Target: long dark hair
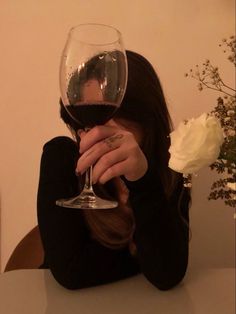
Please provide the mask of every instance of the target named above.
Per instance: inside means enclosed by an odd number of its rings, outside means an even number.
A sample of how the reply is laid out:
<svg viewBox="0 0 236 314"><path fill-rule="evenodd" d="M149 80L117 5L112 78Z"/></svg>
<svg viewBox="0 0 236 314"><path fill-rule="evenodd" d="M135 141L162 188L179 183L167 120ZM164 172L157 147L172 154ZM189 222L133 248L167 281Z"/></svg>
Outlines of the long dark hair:
<svg viewBox="0 0 236 314"><path fill-rule="evenodd" d="M143 136L141 147L153 171L157 171L165 191L167 197L170 197L178 179L175 173L168 168L169 155L168 150L170 143L169 135L172 128L171 120L160 81L152 65L144 57L137 53L131 51L127 51L128 71L128 79L126 92L121 105L115 115L114 119L122 119L135 122L140 126ZM85 211L84 214L90 228L100 242L105 245L113 248L125 245L130 242L134 228L134 221L132 217L132 210L127 218L127 207L125 211L124 209L128 204L120 204L119 208L113 211L108 215L102 211ZM60 101L61 105L61 116L64 122L68 125L75 135L80 126L73 120ZM114 225L112 226L111 220L112 214L114 217Z"/></svg>
<svg viewBox="0 0 236 314"><path fill-rule="evenodd" d="M168 167L169 155L168 151L170 143L169 135L172 129L172 124L161 84L159 79L152 65L144 57L137 53L131 51L127 51L128 67L128 82L126 92L121 106L116 115L116 118L124 118L138 123L142 130L143 134L143 138L142 149L150 164L156 163L159 173L159 175L167 195L171 192L171 187L173 186L173 182L172 178L174 174Z"/></svg>

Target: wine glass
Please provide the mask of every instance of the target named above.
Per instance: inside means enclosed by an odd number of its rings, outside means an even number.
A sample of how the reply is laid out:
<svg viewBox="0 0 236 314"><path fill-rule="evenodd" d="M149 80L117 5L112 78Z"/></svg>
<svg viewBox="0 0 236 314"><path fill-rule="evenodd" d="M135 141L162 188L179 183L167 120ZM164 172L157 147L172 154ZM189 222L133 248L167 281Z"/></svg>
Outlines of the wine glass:
<svg viewBox="0 0 236 314"><path fill-rule="evenodd" d="M83 129L86 131L95 126L104 124L111 119L121 103L125 92L127 81L127 62L125 50L123 45L121 33L116 29L111 26L100 24L81 24L72 28L69 32L65 47L62 55L60 69L60 82L61 98L63 105L67 112L76 124L78 129ZM70 208L93 209L115 208L118 205L116 201L103 199L99 197L94 193L92 185L92 166L85 172L85 185L80 195L70 199L61 199L56 201L57 205Z"/></svg>

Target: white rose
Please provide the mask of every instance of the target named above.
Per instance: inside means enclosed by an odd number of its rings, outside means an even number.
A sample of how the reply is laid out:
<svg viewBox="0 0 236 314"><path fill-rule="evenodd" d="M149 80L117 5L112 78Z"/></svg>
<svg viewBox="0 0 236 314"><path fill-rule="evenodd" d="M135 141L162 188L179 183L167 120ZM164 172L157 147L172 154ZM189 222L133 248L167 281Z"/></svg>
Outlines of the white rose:
<svg viewBox="0 0 236 314"><path fill-rule="evenodd" d="M220 148L223 142L224 137L222 128L217 118L208 115L205 113L198 118L187 121L187 123L182 122L175 131L170 134L171 141L171 145L169 150L170 154L169 167L178 172L186 174L191 174L197 172L201 167L208 166L214 162L218 157L220 152Z"/></svg>

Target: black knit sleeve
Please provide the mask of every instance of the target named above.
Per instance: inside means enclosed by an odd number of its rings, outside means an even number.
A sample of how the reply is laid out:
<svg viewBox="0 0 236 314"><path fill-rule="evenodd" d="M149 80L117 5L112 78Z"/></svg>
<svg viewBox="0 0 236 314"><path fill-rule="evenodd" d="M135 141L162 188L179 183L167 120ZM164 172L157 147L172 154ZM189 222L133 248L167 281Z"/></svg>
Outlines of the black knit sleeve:
<svg viewBox="0 0 236 314"><path fill-rule="evenodd" d="M179 174L179 181L173 194L168 200L166 197L162 185L158 176L155 176L153 170L149 169L145 176L136 182L125 181L130 191L130 202L134 212L136 224L135 240L137 248L137 253L140 266L142 272L150 282L160 289L165 290L170 289L181 281L185 274L188 261L188 253L189 231L188 225L189 221L189 209L190 195L189 190L183 188L182 176Z"/></svg>
<svg viewBox="0 0 236 314"><path fill-rule="evenodd" d="M57 199L75 196L78 192L78 180L75 174L75 167L78 156L78 148L72 140L66 137L58 137L48 142L44 147L41 162L37 202L38 212L38 222L43 245L45 253L45 263L52 273L55 278L60 284L69 289L75 289L98 285L110 282L130 276L138 272L138 266L133 257L129 253L128 249L112 250L101 245L90 236L82 211L78 209L72 209L60 207L55 204Z"/></svg>

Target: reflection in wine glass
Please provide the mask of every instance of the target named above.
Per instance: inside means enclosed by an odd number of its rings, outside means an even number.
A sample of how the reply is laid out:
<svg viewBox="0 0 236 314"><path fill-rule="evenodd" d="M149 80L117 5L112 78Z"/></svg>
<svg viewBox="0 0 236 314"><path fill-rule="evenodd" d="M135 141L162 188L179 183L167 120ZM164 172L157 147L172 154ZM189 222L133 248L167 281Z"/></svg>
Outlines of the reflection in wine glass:
<svg viewBox="0 0 236 314"><path fill-rule="evenodd" d="M100 101L101 103L105 101L103 99L103 95L102 91L104 88L101 82L101 85L98 80L94 79L90 79L84 84L82 92L82 101L85 103L95 103Z"/></svg>

